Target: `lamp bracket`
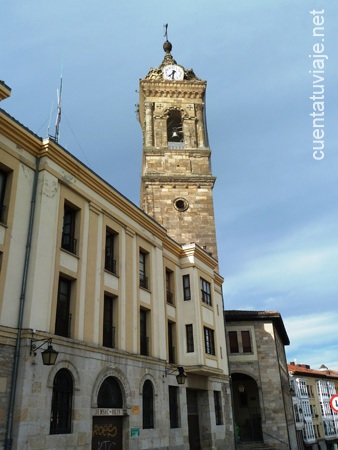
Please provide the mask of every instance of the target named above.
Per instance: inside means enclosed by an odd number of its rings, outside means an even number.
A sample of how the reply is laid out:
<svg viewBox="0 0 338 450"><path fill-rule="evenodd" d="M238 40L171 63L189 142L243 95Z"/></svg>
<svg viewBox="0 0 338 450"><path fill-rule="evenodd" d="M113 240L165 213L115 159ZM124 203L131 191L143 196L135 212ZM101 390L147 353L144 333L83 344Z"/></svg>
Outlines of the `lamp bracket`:
<svg viewBox="0 0 338 450"><path fill-rule="evenodd" d="M175 373L176 371L177 373L177 367L175 366L176 367L168 366L166 364L165 369L165 376L171 375Z"/></svg>
<svg viewBox="0 0 338 450"><path fill-rule="evenodd" d="M52 343L52 338L49 338L41 340L35 339L31 339L30 352L30 354L36 356L36 351L40 349L43 345L47 344L51 345ZM38 346L35 344L39 342L43 342Z"/></svg>
<svg viewBox="0 0 338 450"><path fill-rule="evenodd" d="M176 366L169 368L168 368L166 364L165 369L165 375L163 375L163 378L173 374L177 372L176 377L177 383L181 385L184 384L187 377L182 366Z"/></svg>

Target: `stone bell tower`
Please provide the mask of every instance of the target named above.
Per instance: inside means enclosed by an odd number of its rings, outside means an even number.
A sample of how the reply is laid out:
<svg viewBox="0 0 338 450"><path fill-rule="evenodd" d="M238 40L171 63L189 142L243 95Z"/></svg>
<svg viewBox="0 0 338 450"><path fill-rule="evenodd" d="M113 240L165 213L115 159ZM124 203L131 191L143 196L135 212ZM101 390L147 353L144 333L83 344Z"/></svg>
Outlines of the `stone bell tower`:
<svg viewBox="0 0 338 450"><path fill-rule="evenodd" d="M143 134L143 154L140 203L143 210L166 228L169 235L180 244L196 243L217 259L217 250L212 189L216 178L212 176L210 161L211 152L208 143L206 127L205 102L206 82L197 78L193 71L178 65L171 55L172 45L167 39L163 46L165 54L162 64L157 68L151 69L145 78L140 80L139 97L139 118Z"/></svg>

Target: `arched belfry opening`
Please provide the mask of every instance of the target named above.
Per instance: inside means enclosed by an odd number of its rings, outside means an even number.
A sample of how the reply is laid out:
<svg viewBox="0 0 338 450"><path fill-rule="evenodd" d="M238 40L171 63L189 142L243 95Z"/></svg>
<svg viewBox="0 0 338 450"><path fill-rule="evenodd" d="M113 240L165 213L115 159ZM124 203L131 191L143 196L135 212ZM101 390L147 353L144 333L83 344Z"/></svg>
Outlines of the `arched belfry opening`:
<svg viewBox="0 0 338 450"><path fill-rule="evenodd" d="M181 142L179 143L184 143L183 127L181 112L176 109L172 109L174 110L170 110L168 115L167 122L167 133L168 147L170 147L170 142L176 143Z"/></svg>

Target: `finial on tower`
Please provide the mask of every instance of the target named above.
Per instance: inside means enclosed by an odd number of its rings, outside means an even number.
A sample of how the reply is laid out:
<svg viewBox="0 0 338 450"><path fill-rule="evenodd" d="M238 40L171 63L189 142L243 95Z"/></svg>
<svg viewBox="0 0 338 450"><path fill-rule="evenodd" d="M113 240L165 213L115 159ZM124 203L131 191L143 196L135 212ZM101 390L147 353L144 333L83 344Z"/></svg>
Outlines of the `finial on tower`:
<svg viewBox="0 0 338 450"><path fill-rule="evenodd" d="M165 43L163 44L163 48L166 53L166 54L170 54L170 53L172 49L172 45L168 40L168 24L164 24L166 25L163 25L164 29L165 29L164 36L166 39Z"/></svg>

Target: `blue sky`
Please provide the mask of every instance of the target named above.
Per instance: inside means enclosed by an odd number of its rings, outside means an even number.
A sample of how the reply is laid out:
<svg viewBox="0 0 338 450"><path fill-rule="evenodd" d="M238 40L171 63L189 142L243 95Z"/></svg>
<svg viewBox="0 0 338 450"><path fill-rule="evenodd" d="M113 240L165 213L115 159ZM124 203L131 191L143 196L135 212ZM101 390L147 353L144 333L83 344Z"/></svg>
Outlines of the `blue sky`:
<svg viewBox="0 0 338 450"><path fill-rule="evenodd" d="M169 23L169 39L173 45L172 53L177 62L208 82L207 113L213 172L217 178L214 193L220 271L224 278L224 299L226 309L276 310L281 313L291 341L286 359L318 368L322 364L338 371L338 126L338 51L338 3L334 0L240 0L233 2L222 0L192 0L167 2L155 0L117 2L113 0L87 1L13 0L2 5L0 33L0 76L12 89L12 97L0 106L39 136L46 137L51 108L53 112L51 131L55 122L56 96L62 66L63 80L63 100L60 144L135 203L139 204L142 144L141 130L136 118L138 80L146 75L150 68L160 65L163 58L163 24ZM325 157L319 161L313 158L313 122L309 115L313 110L313 58L308 58L319 38L313 37L313 16L309 10L325 11L317 16L324 19L324 54L328 55L323 71L325 94Z"/></svg>

